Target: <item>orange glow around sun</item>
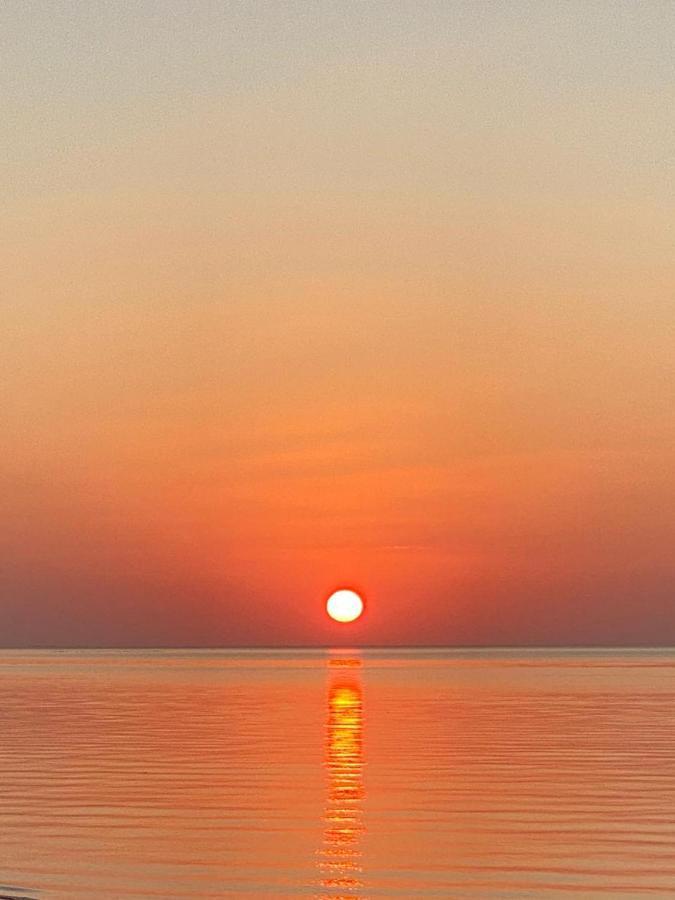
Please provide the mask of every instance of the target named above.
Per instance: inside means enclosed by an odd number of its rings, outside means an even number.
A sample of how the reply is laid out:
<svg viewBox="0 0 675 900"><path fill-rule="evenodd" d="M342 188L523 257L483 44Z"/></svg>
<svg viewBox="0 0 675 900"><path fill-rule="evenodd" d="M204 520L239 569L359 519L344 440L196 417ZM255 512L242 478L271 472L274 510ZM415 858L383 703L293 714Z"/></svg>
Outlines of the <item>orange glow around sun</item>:
<svg viewBox="0 0 675 900"><path fill-rule="evenodd" d="M333 620L343 623L348 623L356 620L362 615L364 608L364 603L361 597L354 591L347 589L342 589L333 593L328 599L326 606L328 614Z"/></svg>

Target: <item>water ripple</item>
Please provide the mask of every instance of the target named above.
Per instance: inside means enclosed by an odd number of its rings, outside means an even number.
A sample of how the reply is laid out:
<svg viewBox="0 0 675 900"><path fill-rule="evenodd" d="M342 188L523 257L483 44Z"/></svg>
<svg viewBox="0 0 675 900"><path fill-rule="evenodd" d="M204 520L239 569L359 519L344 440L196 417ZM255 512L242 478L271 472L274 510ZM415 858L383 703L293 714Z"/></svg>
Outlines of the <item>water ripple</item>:
<svg viewBox="0 0 675 900"><path fill-rule="evenodd" d="M0 656L0 900L94 897L110 900L126 898L306 897L321 900L434 897L453 898L675 897L675 653L668 651L375 652L331 654L305 651L10 652Z"/></svg>

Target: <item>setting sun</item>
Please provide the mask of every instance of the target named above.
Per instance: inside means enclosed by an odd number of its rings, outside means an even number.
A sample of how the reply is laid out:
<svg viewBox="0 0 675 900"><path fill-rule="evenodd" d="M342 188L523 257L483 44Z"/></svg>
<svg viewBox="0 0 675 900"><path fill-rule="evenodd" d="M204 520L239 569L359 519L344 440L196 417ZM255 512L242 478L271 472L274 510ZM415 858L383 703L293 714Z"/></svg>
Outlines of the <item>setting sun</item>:
<svg viewBox="0 0 675 900"><path fill-rule="evenodd" d="M329 616L337 622L346 623L354 621L362 615L364 608L364 604L362 599L356 592L346 589L341 589L332 594L327 601L326 608Z"/></svg>

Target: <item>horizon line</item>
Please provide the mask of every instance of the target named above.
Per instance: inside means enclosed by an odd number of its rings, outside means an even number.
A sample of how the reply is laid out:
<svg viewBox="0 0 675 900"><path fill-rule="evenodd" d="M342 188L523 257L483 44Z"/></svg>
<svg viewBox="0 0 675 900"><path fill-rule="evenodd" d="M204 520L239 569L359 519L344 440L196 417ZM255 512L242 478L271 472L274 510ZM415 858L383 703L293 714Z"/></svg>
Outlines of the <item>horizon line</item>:
<svg viewBox="0 0 675 900"><path fill-rule="evenodd" d="M449 651L514 650L541 651L551 650L586 651L619 650L675 650L675 644L499 644L477 644L473 645L445 644L367 644L355 645L313 644L263 645L250 644L245 645L56 645L20 646L16 645L0 646L0 653L7 651L68 651L72 650L111 651L133 651L137 652L165 650L172 651L196 651L215 652L258 651L319 650L356 652L362 650L445 650Z"/></svg>

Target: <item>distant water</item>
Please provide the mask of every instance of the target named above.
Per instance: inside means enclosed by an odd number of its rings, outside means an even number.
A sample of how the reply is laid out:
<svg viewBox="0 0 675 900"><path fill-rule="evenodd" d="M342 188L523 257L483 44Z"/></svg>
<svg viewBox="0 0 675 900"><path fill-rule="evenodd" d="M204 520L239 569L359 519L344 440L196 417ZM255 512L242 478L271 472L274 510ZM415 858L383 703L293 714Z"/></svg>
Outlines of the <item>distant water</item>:
<svg viewBox="0 0 675 900"><path fill-rule="evenodd" d="M53 652L0 653L0 896L47 898L313 898L317 900L384 898L675 898L675 651L366 651L251 651Z"/></svg>

